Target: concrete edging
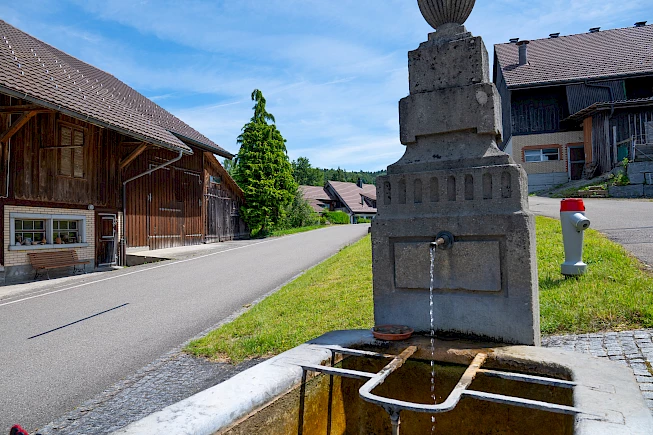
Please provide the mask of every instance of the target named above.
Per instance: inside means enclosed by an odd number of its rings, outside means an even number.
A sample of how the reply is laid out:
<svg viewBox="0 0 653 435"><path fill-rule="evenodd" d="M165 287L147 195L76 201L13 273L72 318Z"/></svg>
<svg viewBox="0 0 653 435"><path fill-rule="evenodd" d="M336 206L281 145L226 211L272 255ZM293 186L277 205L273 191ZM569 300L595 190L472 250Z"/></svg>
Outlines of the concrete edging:
<svg viewBox="0 0 653 435"><path fill-rule="evenodd" d="M168 407L113 433L117 435L130 435L159 433L205 435L211 435L230 426L290 390L301 382L302 370L297 363L321 364L330 358L330 352L313 344L328 344L346 346L375 342L369 330L352 330L348 331L334 331L294 348L239 374L224 382ZM570 370L573 380L579 384L574 391L574 405L586 412L576 417L575 430L576 435L643 435L653 433L653 419L639 390L631 370L616 363L578 353L528 346L508 346L493 348L494 357L518 361L531 361ZM448 352L455 358L456 351Z"/></svg>

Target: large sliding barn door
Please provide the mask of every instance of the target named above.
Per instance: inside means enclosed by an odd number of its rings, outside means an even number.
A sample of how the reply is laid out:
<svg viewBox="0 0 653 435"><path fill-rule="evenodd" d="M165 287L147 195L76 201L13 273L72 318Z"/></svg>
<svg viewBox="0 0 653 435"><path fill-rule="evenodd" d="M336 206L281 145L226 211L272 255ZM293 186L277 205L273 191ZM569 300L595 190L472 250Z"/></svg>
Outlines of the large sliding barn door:
<svg viewBox="0 0 653 435"><path fill-rule="evenodd" d="M182 232L184 217L183 202L177 201L173 182L174 180L174 168L163 168L153 172L149 175L150 187L150 193L148 199L148 244L151 249L160 249L178 246L183 246L183 239Z"/></svg>
<svg viewBox="0 0 653 435"><path fill-rule="evenodd" d="M150 194L148 198L148 244L151 249L161 249L180 246L199 244L203 242L202 214L201 209L202 187L200 174L195 172L173 167L165 167L150 174Z"/></svg>

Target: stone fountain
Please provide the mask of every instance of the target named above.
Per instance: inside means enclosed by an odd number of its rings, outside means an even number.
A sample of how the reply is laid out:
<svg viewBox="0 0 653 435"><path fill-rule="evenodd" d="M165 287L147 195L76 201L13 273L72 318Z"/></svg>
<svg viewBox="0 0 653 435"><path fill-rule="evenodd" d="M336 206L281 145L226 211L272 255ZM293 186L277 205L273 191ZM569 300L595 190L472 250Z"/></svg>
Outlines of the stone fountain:
<svg viewBox="0 0 653 435"><path fill-rule="evenodd" d="M333 331L273 358L218 385L152 415L116 433L123 434L167 433L244 435L249 434L400 434L449 433L464 434L629 435L653 433L653 420L630 369L586 355L540 348L538 291L533 217L528 211L526 174L497 145L501 138L500 98L489 78L488 56L481 37L474 37L462 26L474 6L474 0L417 0L425 19L437 30L418 49L409 53L409 96L400 101L400 137L407 150L399 161L388 167L388 175L377 180L378 213L372 225L375 324L403 324L419 332L436 331L438 338L419 334L402 341L378 341L369 330ZM429 315L429 289L433 291L433 327ZM437 242L432 279L430 253ZM429 377L435 382L429 391Z"/></svg>
<svg viewBox="0 0 653 435"><path fill-rule="evenodd" d="M430 331L429 317L424 308L429 305L429 245L442 230L454 234L455 242L450 249L440 250L435 260L434 279L434 315L436 331L481 337L499 342L540 345L537 272L535 253L534 219L528 210L527 178L524 170L496 146L501 138L501 105L497 91L489 76L487 51L481 38L472 36L462 25L471 11L475 1L418 0L424 18L437 30L417 50L409 52L409 77L410 95L399 102L400 138L406 149L404 156L388 168L388 175L377 179L378 212L372 226L375 320L376 324L399 324L409 326L417 331Z"/></svg>

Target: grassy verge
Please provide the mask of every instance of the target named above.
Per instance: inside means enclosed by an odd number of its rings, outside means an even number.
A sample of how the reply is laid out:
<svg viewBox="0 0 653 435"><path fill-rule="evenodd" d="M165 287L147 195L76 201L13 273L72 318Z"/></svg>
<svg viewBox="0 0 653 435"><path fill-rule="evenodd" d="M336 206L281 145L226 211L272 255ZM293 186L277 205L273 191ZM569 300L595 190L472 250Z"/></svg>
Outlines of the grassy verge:
<svg viewBox="0 0 653 435"><path fill-rule="evenodd" d="M584 259L588 265L588 274L578 278L565 279L559 272L560 263L565 259L559 222L550 218L537 217L537 233L538 245L537 249L540 292L541 328L544 334L592 332L602 330L619 330L643 327L653 327L653 277L642 269L642 264L626 252L624 248L610 241L604 236L593 230L586 231L585 240Z"/></svg>
<svg viewBox="0 0 653 435"><path fill-rule="evenodd" d="M309 226L280 230L276 230L270 233L267 237L275 237L299 233L327 227L324 225L315 225L313 226Z"/></svg>
<svg viewBox="0 0 653 435"><path fill-rule="evenodd" d="M371 254L370 236L366 237L360 241L343 249L340 253L311 269L301 276L258 304L234 321L189 344L186 351L195 355L220 360L239 362L247 358L280 353L331 330L345 329L368 328L373 325Z"/></svg>
<svg viewBox="0 0 653 435"><path fill-rule="evenodd" d="M373 321L370 236L344 249L340 253L302 275L234 321L191 343L185 350L190 353L215 359L237 362L247 358L279 353L331 330L372 327ZM641 264L623 249L595 231L586 231L584 257L589 266L587 275L579 278L565 279L560 273L560 264L564 258L559 221L537 216L538 261L540 290L541 326L543 334L572 333L653 327L653 277L641 270Z"/></svg>

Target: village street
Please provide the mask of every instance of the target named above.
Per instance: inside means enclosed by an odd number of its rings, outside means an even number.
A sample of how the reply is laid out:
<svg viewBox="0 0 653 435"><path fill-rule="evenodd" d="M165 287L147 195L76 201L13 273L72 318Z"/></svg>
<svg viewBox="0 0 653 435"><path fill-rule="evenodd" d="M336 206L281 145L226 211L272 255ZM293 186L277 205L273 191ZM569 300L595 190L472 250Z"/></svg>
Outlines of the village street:
<svg viewBox="0 0 653 435"><path fill-rule="evenodd" d="M648 200L596 199L585 199L586 215L591 220L591 228L599 231L615 242L620 244L647 265L653 266L653 202ZM560 199L548 198L535 196L529 198L530 209L533 213L560 219Z"/></svg>
<svg viewBox="0 0 653 435"><path fill-rule="evenodd" d="M124 269L120 271L94 275L91 279L78 280L62 287L53 280L52 285L32 292L13 295L0 301L0 392L0 433L7 433L11 424L18 423L28 428L40 427L73 408L167 352L218 323L232 314L368 233L369 225L343 225L279 238L222 243L218 250L192 258Z"/></svg>

